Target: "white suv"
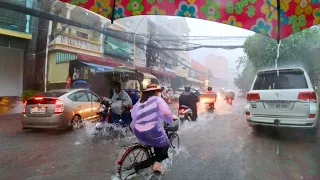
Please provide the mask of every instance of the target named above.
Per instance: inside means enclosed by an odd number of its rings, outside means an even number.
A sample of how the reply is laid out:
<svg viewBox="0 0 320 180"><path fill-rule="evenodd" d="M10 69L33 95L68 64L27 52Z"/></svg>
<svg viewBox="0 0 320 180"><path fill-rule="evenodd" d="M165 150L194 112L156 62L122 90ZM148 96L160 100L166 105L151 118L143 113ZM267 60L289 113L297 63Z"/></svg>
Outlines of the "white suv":
<svg viewBox="0 0 320 180"><path fill-rule="evenodd" d="M310 79L306 71L300 68L291 68L287 69L278 69L259 71L253 82L251 89L247 95L247 103L245 109L246 118L250 127L257 127L257 125L270 126L297 127L295 128L311 128L312 132L316 133L319 114L319 103L317 94L311 83Z"/></svg>

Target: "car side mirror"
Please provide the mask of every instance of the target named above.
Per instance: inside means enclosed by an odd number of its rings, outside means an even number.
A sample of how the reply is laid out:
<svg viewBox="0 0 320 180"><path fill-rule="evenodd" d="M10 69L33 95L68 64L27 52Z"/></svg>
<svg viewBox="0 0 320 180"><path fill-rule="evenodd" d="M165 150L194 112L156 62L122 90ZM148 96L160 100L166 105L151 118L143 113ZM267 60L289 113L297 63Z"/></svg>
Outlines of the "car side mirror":
<svg viewBox="0 0 320 180"><path fill-rule="evenodd" d="M317 91L317 86L314 86L314 90Z"/></svg>

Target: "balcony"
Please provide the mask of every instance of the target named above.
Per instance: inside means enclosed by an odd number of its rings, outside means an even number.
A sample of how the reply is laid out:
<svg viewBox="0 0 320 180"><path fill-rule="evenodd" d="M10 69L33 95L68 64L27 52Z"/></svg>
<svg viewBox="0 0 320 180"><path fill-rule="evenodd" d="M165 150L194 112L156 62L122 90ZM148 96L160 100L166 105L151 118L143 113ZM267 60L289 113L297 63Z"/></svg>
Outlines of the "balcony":
<svg viewBox="0 0 320 180"><path fill-rule="evenodd" d="M49 46L49 50L59 50L71 52L76 53L80 53L94 56L98 56L100 57L102 55L101 50L101 44L100 39L95 39L93 38L89 39L81 38L75 35L65 34L59 34L61 35L56 35L50 43Z"/></svg>

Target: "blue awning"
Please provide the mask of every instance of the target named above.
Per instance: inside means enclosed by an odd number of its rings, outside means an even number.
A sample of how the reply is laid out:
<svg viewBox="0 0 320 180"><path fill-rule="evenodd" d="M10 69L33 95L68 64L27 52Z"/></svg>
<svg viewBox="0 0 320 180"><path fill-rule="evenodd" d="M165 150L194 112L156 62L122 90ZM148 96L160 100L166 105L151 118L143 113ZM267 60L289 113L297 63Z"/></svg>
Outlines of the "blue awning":
<svg viewBox="0 0 320 180"><path fill-rule="evenodd" d="M101 65L90 63L81 61L82 63L87 65L94 69L96 73L97 72L105 72L113 69L113 67Z"/></svg>

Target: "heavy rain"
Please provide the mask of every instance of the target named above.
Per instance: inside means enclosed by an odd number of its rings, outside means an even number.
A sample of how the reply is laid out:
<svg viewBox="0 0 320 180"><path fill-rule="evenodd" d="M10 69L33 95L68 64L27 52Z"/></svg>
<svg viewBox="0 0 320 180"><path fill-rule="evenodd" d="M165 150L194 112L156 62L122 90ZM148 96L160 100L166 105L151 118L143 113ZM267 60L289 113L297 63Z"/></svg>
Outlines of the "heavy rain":
<svg viewBox="0 0 320 180"><path fill-rule="evenodd" d="M320 69L318 61L320 44L320 4L316 1L285 1L227 0L198 1L122 0L118 1L100 0L0 0L0 180L74 179L95 180L106 179L184 180L205 179L237 180L320 179L319 92L318 88Z"/></svg>

